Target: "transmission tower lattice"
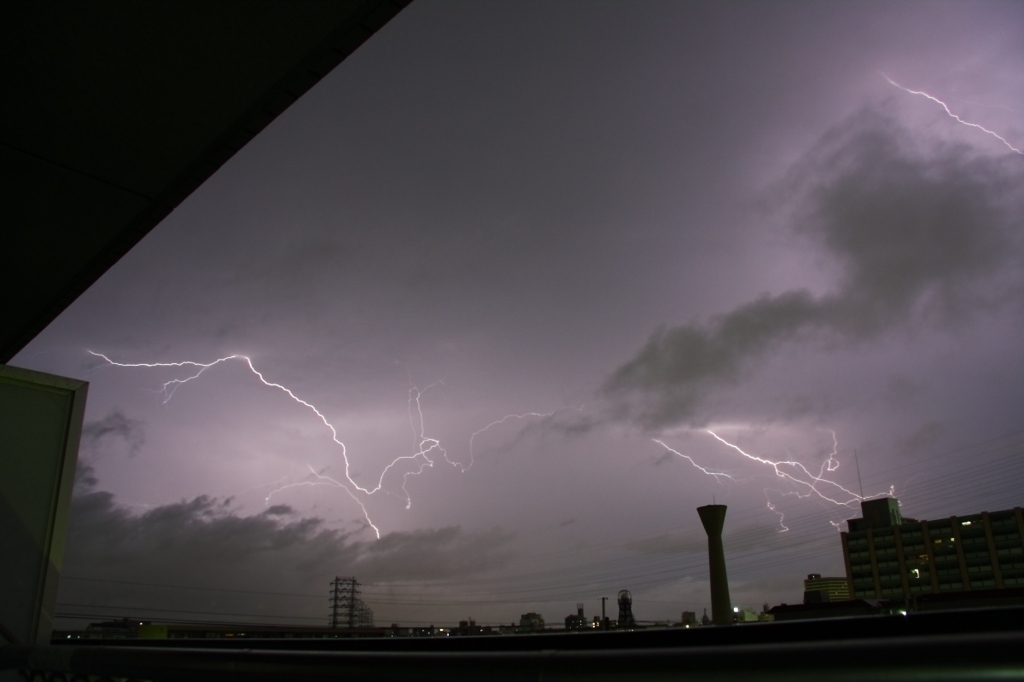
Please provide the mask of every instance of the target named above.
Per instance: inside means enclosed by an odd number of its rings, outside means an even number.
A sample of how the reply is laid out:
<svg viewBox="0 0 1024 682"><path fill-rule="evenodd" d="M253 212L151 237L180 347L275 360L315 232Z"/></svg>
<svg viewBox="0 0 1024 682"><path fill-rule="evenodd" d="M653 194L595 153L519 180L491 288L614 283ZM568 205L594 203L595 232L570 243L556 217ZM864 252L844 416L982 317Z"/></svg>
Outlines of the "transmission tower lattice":
<svg viewBox="0 0 1024 682"><path fill-rule="evenodd" d="M331 584L332 588L330 600L331 605L330 624L331 629L344 628L373 627L373 612L359 597L359 582L353 577L343 578L337 576Z"/></svg>

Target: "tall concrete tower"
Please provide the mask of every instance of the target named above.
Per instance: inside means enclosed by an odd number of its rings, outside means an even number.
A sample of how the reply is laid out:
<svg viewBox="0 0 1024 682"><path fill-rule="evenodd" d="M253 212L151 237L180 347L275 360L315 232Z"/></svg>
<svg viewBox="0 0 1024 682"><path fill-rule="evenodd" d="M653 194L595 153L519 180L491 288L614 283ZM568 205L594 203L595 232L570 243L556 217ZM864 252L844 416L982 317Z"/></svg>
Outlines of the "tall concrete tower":
<svg viewBox="0 0 1024 682"><path fill-rule="evenodd" d="M722 534L727 507L726 505L709 505L696 508L708 537L708 545L712 610L712 622L716 625L726 625L732 622L732 608L728 584Z"/></svg>

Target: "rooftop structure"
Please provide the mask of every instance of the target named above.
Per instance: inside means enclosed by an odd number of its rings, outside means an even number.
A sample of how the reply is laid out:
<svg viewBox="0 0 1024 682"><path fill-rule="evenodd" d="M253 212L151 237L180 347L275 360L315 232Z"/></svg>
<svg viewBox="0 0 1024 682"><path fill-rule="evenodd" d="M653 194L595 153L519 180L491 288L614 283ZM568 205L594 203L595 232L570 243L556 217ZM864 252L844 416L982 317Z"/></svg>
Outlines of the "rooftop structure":
<svg viewBox="0 0 1024 682"><path fill-rule="evenodd" d="M809 574L804 583L804 603L837 602L851 600L851 595L848 577L823 577L819 574Z"/></svg>
<svg viewBox="0 0 1024 682"><path fill-rule="evenodd" d="M849 520L849 532L842 533L842 542L847 574L855 598L881 599L912 598L920 595L996 589L1024 586L1024 519L1020 508L924 521L902 518L894 497L862 502L863 518Z"/></svg>

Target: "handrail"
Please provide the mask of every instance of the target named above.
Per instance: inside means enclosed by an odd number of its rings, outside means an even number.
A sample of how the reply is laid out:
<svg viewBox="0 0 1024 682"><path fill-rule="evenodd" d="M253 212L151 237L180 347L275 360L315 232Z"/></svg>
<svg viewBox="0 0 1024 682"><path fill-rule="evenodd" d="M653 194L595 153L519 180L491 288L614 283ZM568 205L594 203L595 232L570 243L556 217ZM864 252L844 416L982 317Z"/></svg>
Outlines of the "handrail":
<svg viewBox="0 0 1024 682"><path fill-rule="evenodd" d="M17 669L71 675L131 678L167 682L201 682L206 680L307 681L334 679L373 682L419 680L455 682L484 679L500 682L643 679L647 680L678 679L685 674L711 681L753 676L760 681L791 680L923 680L1024 679L1024 631L818 642L591 651L544 650L538 651L377 652L369 651L287 651L273 648L274 641L253 642L254 648L237 650L161 647L88 646L30 647L8 645L0 647L0 669Z"/></svg>

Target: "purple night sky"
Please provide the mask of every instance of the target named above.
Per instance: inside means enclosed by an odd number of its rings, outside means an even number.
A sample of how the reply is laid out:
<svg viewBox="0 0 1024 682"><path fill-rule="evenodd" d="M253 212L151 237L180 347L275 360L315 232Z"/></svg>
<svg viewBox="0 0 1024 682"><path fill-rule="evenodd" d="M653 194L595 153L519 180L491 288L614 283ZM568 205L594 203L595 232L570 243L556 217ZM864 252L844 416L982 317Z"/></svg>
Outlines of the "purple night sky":
<svg viewBox="0 0 1024 682"><path fill-rule="evenodd" d="M337 575L358 577L378 623L516 622L530 610L557 624L582 601L590 618L621 589L631 589L639 621L663 620L710 606L704 534L694 508L714 502L729 505L725 541L733 601L744 607L800 601L805 573L844 574L838 525L859 513L856 496L895 492L906 516L926 519L1024 504L1024 77L1024 2L487 2L420 1L411 5L222 168L10 363L91 382L60 612L326 625L329 582ZM114 368L89 350L121 363L208 363L237 353L324 416L261 382L242 359L226 361L163 393L164 382L194 376L199 368Z"/></svg>

